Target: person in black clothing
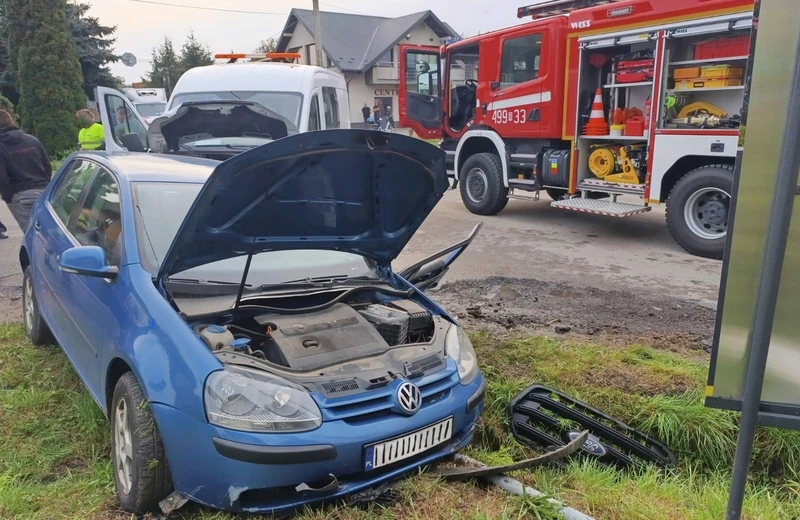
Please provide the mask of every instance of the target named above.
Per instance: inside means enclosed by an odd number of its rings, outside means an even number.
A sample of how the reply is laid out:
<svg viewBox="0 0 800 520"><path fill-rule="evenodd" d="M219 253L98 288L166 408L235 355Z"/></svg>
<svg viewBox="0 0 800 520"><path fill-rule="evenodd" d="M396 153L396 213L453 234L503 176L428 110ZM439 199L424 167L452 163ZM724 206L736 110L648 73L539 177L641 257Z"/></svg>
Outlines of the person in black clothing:
<svg viewBox="0 0 800 520"><path fill-rule="evenodd" d="M7 229L0 220L0 239L4 239L8 238L7 231Z"/></svg>
<svg viewBox="0 0 800 520"><path fill-rule="evenodd" d="M366 102L364 105L361 110L362 112L363 117L365 124L366 122L367 124L371 114L371 110Z"/></svg>
<svg viewBox="0 0 800 520"><path fill-rule="evenodd" d="M38 139L21 131L16 125L12 116L4 110L0 110L0 193L23 232L27 231L32 207L50 181L52 171L50 162L44 149Z"/></svg>

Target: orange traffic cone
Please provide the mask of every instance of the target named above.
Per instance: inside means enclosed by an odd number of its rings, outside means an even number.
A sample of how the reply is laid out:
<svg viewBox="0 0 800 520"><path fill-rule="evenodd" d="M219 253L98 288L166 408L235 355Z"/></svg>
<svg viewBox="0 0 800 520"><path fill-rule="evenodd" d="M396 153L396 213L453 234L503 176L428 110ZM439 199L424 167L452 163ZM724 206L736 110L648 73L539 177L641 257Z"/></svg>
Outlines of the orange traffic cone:
<svg viewBox="0 0 800 520"><path fill-rule="evenodd" d="M593 136L605 136L609 134L608 124L606 123L603 108L602 91L599 87L596 92L589 121L583 128L583 134Z"/></svg>

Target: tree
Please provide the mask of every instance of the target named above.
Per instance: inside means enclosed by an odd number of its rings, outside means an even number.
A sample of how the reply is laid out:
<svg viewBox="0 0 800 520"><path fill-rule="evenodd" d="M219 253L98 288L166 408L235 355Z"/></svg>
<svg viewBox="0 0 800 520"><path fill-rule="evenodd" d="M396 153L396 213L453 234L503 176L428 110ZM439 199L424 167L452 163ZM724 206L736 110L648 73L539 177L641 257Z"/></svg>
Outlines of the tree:
<svg viewBox="0 0 800 520"><path fill-rule="evenodd" d="M278 42L277 38L273 37L260 41L262 42L259 45L255 50L256 53L263 53L274 52L277 50Z"/></svg>
<svg viewBox="0 0 800 520"><path fill-rule="evenodd" d="M180 60L180 66L183 72L195 67L209 65L214 63L214 59L208 47L200 43L196 38L193 32L190 32L186 40L181 49Z"/></svg>
<svg viewBox="0 0 800 520"><path fill-rule="evenodd" d="M165 88L169 97L172 88L181 74L181 69L179 60L176 54L171 40L165 35L164 40L160 46L152 50L151 69L144 80L150 87L159 88Z"/></svg>
<svg viewBox="0 0 800 520"><path fill-rule="evenodd" d="M78 49L80 63L85 82L83 88L88 97L93 98L94 88L99 85L115 86L115 81L107 65L119 60L113 51L115 40L112 36L117 27L102 26L96 18L88 16L89 4L81 3L73 4L65 4L65 9L73 38ZM23 10L27 0L0 0L0 91L14 102L18 101L19 95L17 81L17 61L22 35L30 32L29 19L23 16Z"/></svg>
<svg viewBox="0 0 800 520"><path fill-rule="evenodd" d="M84 82L84 91L89 99L94 99L94 89L98 86L118 87L116 79L107 65L120 59L114 52L114 46L116 39L112 37L116 30L116 26L105 26L100 24L98 19L87 14L91 6L85 3L70 4L67 7L67 15L70 25L70 29L77 46Z"/></svg>
<svg viewBox="0 0 800 520"><path fill-rule="evenodd" d="M69 28L65 0L8 0L6 7L19 9L20 18L26 21L19 42L17 60L19 103L17 107L21 126L39 138L49 155L56 157L74 148L77 140L77 128L74 114L76 110L86 106L86 98L83 92L83 80L77 49Z"/></svg>

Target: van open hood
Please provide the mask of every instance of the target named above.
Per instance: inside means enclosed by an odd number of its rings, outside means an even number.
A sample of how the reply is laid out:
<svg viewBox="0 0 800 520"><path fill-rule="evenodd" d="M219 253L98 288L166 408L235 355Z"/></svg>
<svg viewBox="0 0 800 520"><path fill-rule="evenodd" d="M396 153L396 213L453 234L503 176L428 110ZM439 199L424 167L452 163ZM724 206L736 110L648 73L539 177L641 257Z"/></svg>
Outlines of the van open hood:
<svg viewBox="0 0 800 520"><path fill-rule="evenodd" d="M298 132L296 125L288 119L256 102L250 101L227 101L215 100L211 101L196 101L186 102L154 119L148 126L148 140L152 151L160 153L197 152L212 146L215 138L261 138L276 140ZM207 146L195 147L191 144L202 142Z"/></svg>
<svg viewBox="0 0 800 520"><path fill-rule="evenodd" d="M215 168L190 209L161 265L158 279L198 266L233 257L275 250L310 249L336 250L357 253L388 268L441 198L448 187L444 151L421 140L407 136L364 130L330 130L297 134L236 155Z"/></svg>

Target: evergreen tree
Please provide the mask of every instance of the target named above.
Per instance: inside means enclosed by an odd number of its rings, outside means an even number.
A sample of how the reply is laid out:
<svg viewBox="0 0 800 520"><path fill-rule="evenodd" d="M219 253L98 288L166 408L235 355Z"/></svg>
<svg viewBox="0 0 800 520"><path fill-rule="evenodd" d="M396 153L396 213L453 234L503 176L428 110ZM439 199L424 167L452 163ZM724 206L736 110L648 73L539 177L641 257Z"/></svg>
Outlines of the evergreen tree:
<svg viewBox="0 0 800 520"><path fill-rule="evenodd" d="M84 92L90 99L94 99L94 89L98 86L118 87L116 79L107 65L120 59L114 52L114 46L116 39L112 37L117 27L105 26L100 24L97 18L88 16L88 12L91 6L85 3L69 3L67 7L67 15L70 25L70 29L77 46L84 82Z"/></svg>
<svg viewBox="0 0 800 520"><path fill-rule="evenodd" d="M171 40L165 36L162 44L158 47L153 49L151 61L151 69L144 80L150 87L159 88L165 88L169 97L174 86L181 74L181 69L180 62L174 48Z"/></svg>
<svg viewBox="0 0 800 520"><path fill-rule="evenodd" d="M74 115L75 111L86 106L86 98L82 90L83 80L76 46L71 34L67 18L65 0L14 0L13 4L21 4L20 18L25 21L19 44L17 56L18 85L20 100L17 108L21 124L26 130L39 138L50 156L58 156L74 149L77 139L77 128Z"/></svg>
<svg viewBox="0 0 800 520"><path fill-rule="evenodd" d="M212 55L208 47L200 43L196 38L193 32L190 32L185 42L182 47L180 57L180 66L183 72L195 67L213 64L214 60Z"/></svg>
<svg viewBox="0 0 800 520"><path fill-rule="evenodd" d="M113 37L116 27L102 26L97 19L88 15L90 5L83 3L68 3L65 7L70 26L70 30L77 46L84 80L84 91L92 99L95 87L100 85L107 86L116 86L116 82L107 65L119 60L113 51L115 41ZM29 23L32 21L22 15L28 0L0 0L0 92L14 102L18 102L19 96L17 81L17 60L21 39L30 30Z"/></svg>

